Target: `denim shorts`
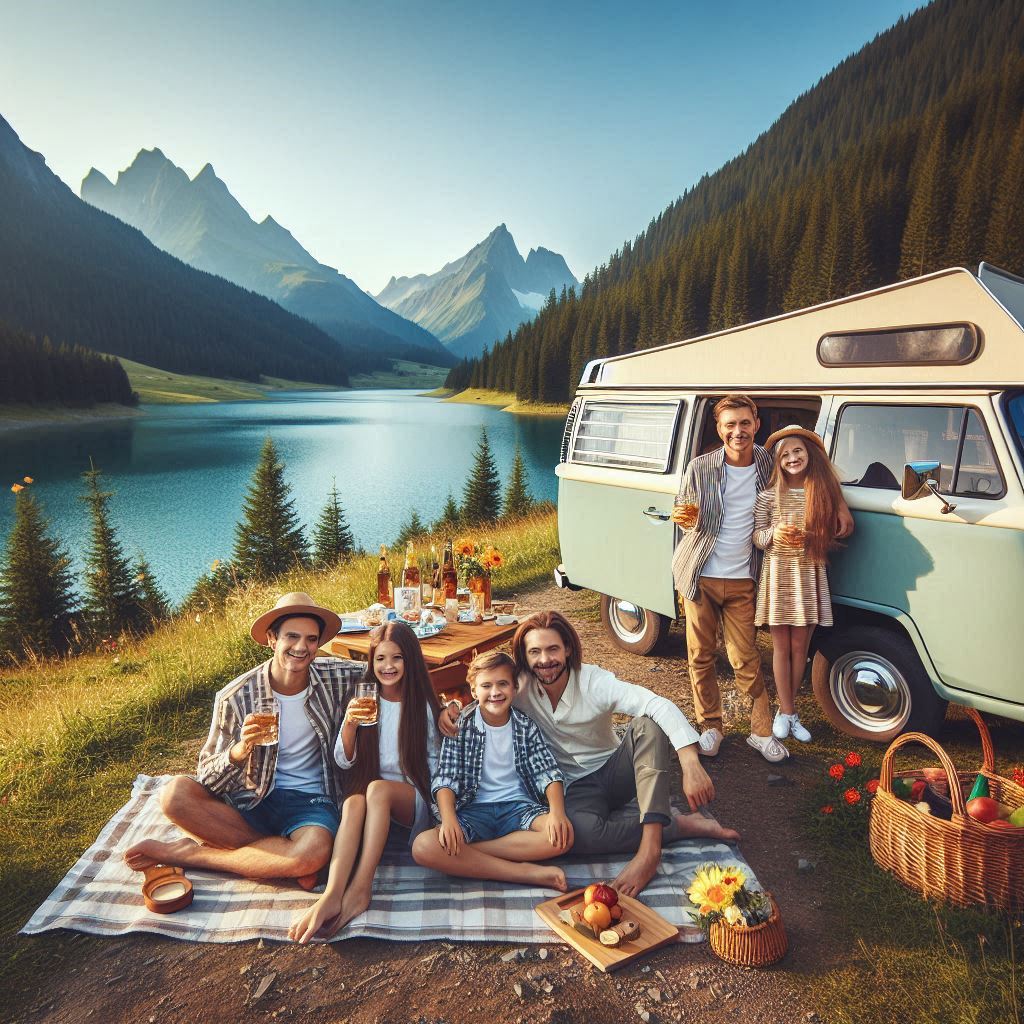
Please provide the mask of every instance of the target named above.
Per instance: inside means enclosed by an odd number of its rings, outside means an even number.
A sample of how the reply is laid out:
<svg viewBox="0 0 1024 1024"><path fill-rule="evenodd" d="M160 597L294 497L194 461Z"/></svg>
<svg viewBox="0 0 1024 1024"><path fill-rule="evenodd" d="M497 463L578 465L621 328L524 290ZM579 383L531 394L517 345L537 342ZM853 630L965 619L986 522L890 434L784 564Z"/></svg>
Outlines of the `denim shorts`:
<svg viewBox="0 0 1024 1024"><path fill-rule="evenodd" d="M470 843L499 838L516 831L528 831L536 818L548 811L547 807L526 799L491 802L475 802L463 808L456 813L466 841Z"/></svg>
<svg viewBox="0 0 1024 1024"><path fill-rule="evenodd" d="M282 789L274 789L253 808L239 811L250 826L267 835L288 836L299 828L311 825L317 825L329 831L333 837L338 830L340 818L337 806L329 796L301 791Z"/></svg>

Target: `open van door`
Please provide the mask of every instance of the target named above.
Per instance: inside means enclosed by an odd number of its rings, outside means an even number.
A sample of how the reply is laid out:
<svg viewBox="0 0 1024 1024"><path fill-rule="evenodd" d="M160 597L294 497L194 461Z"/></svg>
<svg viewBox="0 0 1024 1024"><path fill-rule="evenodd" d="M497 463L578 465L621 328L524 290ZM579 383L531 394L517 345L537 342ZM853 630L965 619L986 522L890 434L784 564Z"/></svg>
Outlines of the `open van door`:
<svg viewBox="0 0 1024 1024"><path fill-rule="evenodd" d="M557 469L559 539L565 583L594 590L602 595L602 618L618 646L642 655L651 652L677 614L671 567L676 530L670 516L680 474L673 466L679 437L685 434L687 405L682 399L588 397L573 404L563 446L562 460Z"/></svg>

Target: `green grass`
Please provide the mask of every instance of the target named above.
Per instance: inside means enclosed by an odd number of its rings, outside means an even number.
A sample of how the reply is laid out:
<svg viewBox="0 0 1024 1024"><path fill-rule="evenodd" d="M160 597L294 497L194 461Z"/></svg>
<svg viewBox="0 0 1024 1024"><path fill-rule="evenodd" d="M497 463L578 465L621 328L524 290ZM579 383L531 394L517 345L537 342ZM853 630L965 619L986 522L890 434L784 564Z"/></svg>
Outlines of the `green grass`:
<svg viewBox="0 0 1024 1024"><path fill-rule="evenodd" d="M829 879L829 896L821 912L834 919L836 931L844 936L848 954L843 965L807 980L817 1006L830 1009L826 1019L841 1024L886 1024L900 1020L920 1024L1019 1024L1024 1017L1020 970L1024 940L1024 929L1003 914L926 901L876 866L871 857L867 837L867 807L851 814L841 797L848 781L837 783L827 777L828 766L842 761L851 749L863 755L865 778L878 777L883 749L838 737L829 729L811 701L803 701L799 712L817 740L800 751L821 765L820 786L804 795L807 835L816 845L819 868ZM952 713L940 741L959 770L973 770L981 761L980 745L974 724ZM1012 766L1024 762L1024 731L1019 724L990 719L998 773L1009 776ZM936 757L918 745L899 752L895 770L936 764ZM820 813L825 804L835 807L831 816Z"/></svg>
<svg viewBox="0 0 1024 1024"><path fill-rule="evenodd" d="M213 695L220 687L267 656L248 636L249 624L284 591L308 591L329 607L347 610L366 606L375 599L377 556L363 555L332 571L298 571L268 586L246 588L232 595L224 611L179 618L144 639L123 642L116 654L104 652L56 661L28 663L0 672L0 987L29 988L42 956L32 952L60 940L20 940L15 933L97 835L104 823L127 799L135 775L194 769L195 753L208 728ZM505 567L493 578L496 597L547 577L557 560L557 530L554 512L547 512L478 534L477 539L493 543L506 555Z"/></svg>
<svg viewBox="0 0 1024 1024"><path fill-rule="evenodd" d="M380 371L370 374L354 375L351 379L352 387L361 389L378 388L437 388L446 378L449 369L428 364L397 359L392 361L392 371Z"/></svg>
<svg viewBox="0 0 1024 1024"><path fill-rule="evenodd" d="M500 407L505 411L519 415L547 416L563 418L567 415L569 406L556 403L532 403L520 402L514 393L475 388L468 388L462 391L454 393L439 388L435 394L451 402L469 404L477 403Z"/></svg>

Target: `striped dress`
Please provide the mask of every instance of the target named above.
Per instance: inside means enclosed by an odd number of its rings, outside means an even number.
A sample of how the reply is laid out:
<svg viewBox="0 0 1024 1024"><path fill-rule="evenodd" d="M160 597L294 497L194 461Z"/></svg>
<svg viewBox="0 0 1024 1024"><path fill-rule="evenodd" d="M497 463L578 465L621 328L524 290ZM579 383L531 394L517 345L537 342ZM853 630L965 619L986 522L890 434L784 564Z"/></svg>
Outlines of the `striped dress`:
<svg viewBox="0 0 1024 1024"><path fill-rule="evenodd" d="M755 625L830 626L834 623L825 563L814 561L802 551L795 551L773 543L774 527L783 522L803 527L805 520L805 491L796 488L783 492L779 508L774 489L762 490L755 503L753 543L766 553L760 578L755 614Z"/></svg>

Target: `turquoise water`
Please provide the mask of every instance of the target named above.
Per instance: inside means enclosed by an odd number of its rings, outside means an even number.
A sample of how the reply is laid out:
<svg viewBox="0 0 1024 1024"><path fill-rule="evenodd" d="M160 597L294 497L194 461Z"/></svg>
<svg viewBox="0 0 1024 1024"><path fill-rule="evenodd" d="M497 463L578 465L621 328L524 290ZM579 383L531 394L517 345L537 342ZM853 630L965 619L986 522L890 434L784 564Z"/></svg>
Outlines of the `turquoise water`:
<svg viewBox="0 0 1024 1024"><path fill-rule="evenodd" d="M171 406L143 406L145 415L128 419L15 431L5 436L0 447L0 481L13 482L28 474L56 533L66 545L79 568L89 537L80 473L88 469L90 456L104 472L105 489L115 492L109 508L121 542L130 557L144 551L159 582L174 602L181 599L212 561L231 557L235 527L263 439L270 434L284 461L297 512L310 533L335 476L347 519L359 544L369 549L392 540L414 506L425 523L438 517L450 489L460 499L482 425L486 427L504 488L517 439L522 447L531 490L536 498L555 500L557 489L554 473L563 423L560 419L511 416L493 407L442 402L407 391L343 391L335 392L280 392L267 401ZM0 534L8 536L14 500L0 502Z"/></svg>

